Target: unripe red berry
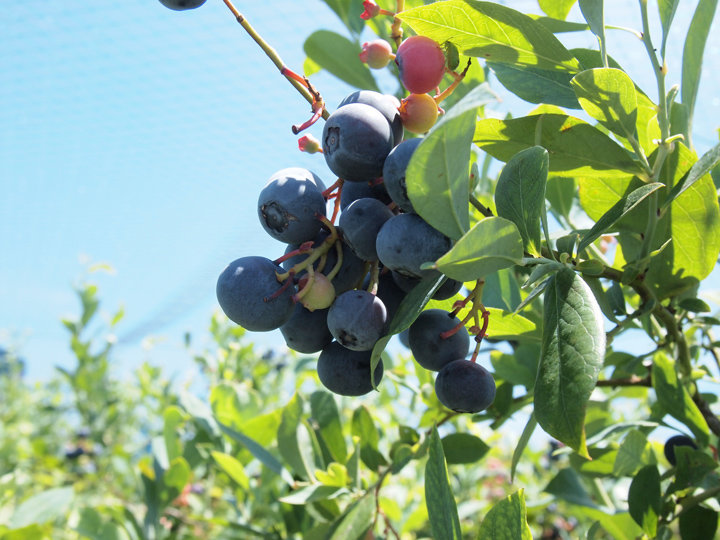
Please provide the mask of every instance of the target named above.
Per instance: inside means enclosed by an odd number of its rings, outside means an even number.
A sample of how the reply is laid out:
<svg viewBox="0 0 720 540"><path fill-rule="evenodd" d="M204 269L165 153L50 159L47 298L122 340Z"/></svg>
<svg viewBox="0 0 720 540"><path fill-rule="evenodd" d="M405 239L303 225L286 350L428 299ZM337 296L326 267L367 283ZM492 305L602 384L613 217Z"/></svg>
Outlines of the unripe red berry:
<svg viewBox="0 0 720 540"><path fill-rule="evenodd" d="M437 120L438 114L438 106L434 99L428 94L417 94L413 93L401 101L399 111L404 128L414 133L419 134L425 133L434 125Z"/></svg>
<svg viewBox="0 0 720 540"><path fill-rule="evenodd" d="M359 55L361 61L368 64L369 67L375 69L380 69L386 66L389 62L393 55L390 43L382 39L377 39L363 44L362 51Z"/></svg>
<svg viewBox="0 0 720 540"><path fill-rule="evenodd" d="M445 55L439 44L430 38L423 36L411 36L402 42L397 51L395 61L399 68L401 81L407 90L412 93L422 94L429 92L438 87L445 73Z"/></svg>
<svg viewBox="0 0 720 540"><path fill-rule="evenodd" d="M373 18L379 14L381 9L379 5L375 2L371 0L364 0L363 2L364 12L360 16L362 19L367 20Z"/></svg>

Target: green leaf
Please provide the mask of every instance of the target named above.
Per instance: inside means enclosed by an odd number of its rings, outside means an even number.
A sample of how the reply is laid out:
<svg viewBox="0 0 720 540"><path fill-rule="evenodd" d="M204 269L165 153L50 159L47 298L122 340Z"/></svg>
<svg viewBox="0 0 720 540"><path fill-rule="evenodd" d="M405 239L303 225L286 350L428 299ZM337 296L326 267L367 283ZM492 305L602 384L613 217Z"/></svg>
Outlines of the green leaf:
<svg viewBox="0 0 720 540"><path fill-rule="evenodd" d="M537 15L529 14L533 19L545 26L548 30L554 34L572 32L583 32L589 29L588 25L584 23L572 22L554 18L541 16Z"/></svg>
<svg viewBox="0 0 720 540"><path fill-rule="evenodd" d="M552 479L544 491L551 494L572 504L592 508L597 507L582 484L577 474L572 468L566 468L559 471L557 475Z"/></svg>
<svg viewBox="0 0 720 540"><path fill-rule="evenodd" d="M272 471L279 475L290 485L294 485L294 480L288 471L283 467L282 463L263 447L254 440L240 432L233 429L219 422L219 427L224 433L237 442L241 444L249 450L253 456Z"/></svg>
<svg viewBox="0 0 720 540"><path fill-rule="evenodd" d="M524 540L532 540L531 530L527 522L527 513L524 494L524 489L520 490L496 502L484 518L479 528L478 540L499 540L503 539Z"/></svg>
<svg viewBox="0 0 720 540"><path fill-rule="evenodd" d="M685 133L687 140L692 140L687 136L691 135L694 110L702 69L702 62L706 43L717 6L717 0L699 0L689 28L687 33L683 51L682 80L680 93L683 106L687 106L688 116L688 133Z"/></svg>
<svg viewBox="0 0 720 540"><path fill-rule="evenodd" d="M546 288L543 319L544 323L540 363L534 393L535 413L539 424L546 432L577 451L580 455L588 457L585 439L584 423L586 404L595 386L605 353L605 336L602 315L592 292L585 282L573 270L565 269L555 274Z"/></svg>
<svg viewBox="0 0 720 540"><path fill-rule="evenodd" d="M576 0L539 0L538 3L543 12L549 16L558 19L565 20L571 8L575 4Z"/></svg>
<svg viewBox="0 0 720 540"><path fill-rule="evenodd" d="M345 513L333 524L332 533L325 538L328 540L358 540L364 537L367 531L373 525L373 517L375 513L376 502L375 497L371 494L367 494L348 507Z"/></svg>
<svg viewBox="0 0 720 540"><path fill-rule="evenodd" d="M182 455L183 449L183 445L178 432L178 426L184 422L184 413L176 406L170 406L165 409L164 414L164 419L163 432L168 459L172 460Z"/></svg>
<svg viewBox="0 0 720 540"><path fill-rule="evenodd" d="M364 26L364 22L359 15L363 12L361 0L321 0L331 8L350 31L358 35L362 30Z"/></svg>
<svg viewBox="0 0 720 540"><path fill-rule="evenodd" d="M455 500L448 479L448 474L442 444L436 428L434 426L430 435L429 448L429 455L425 470L425 496L428 515L434 540L463 539Z"/></svg>
<svg viewBox="0 0 720 540"><path fill-rule="evenodd" d="M584 71L576 75L571 82L582 108L592 117L613 132L627 138L635 136L637 119L638 99L633 81L626 73L621 70L613 68L597 68Z"/></svg>
<svg viewBox="0 0 720 540"><path fill-rule="evenodd" d="M452 249L435 262L434 267L447 276L458 281L473 281L501 269L520 264L523 256L523 245L522 238L515 224L509 220L499 217L490 217L480 221L461 238L457 242Z"/></svg>
<svg viewBox="0 0 720 540"><path fill-rule="evenodd" d="M626 151L603 132L580 119L562 114L544 113L508 120L484 119L477 122L473 141L482 149L501 161L508 161L518 152L536 145L543 146L552 156L548 170L562 176L583 177L588 176L613 177L631 174L642 174L642 170Z"/></svg>
<svg viewBox="0 0 720 540"><path fill-rule="evenodd" d="M716 190L709 175L705 175L672 203L659 220L651 247L651 252L658 250L671 237L671 243L651 259L646 281L661 299L677 293L695 285L709 274L715 266L720 248L720 213ZM600 216L625 195L644 184L637 178L607 177L580 178L580 202L590 217L597 220ZM635 261L640 255L642 242L639 235L645 232L648 201L643 201L635 211L618 222L619 239L624 259L630 262ZM697 160L693 153L679 141L675 150L666 161L659 179L669 188L677 183L690 169ZM667 190L658 191L661 208ZM655 154L649 157L652 163L656 158Z"/></svg>
<svg viewBox="0 0 720 540"><path fill-rule="evenodd" d="M663 33L661 49L661 56L665 57L665 50L670 27L675 15L678 6L681 0L658 0L658 7Z"/></svg>
<svg viewBox="0 0 720 540"><path fill-rule="evenodd" d="M614 465L617 455L617 446L613 444L603 448L596 448L589 447L589 451L592 461L589 461L576 454L569 455L569 461L574 470L575 470L583 476L587 478L604 477L612 476Z"/></svg>
<svg viewBox="0 0 720 540"><path fill-rule="evenodd" d="M662 353L657 353L654 358L652 373L652 383L657 399L664 411L685 425L690 429L701 444L706 445L709 439L709 429L706 421L692 398L679 381L676 373L674 361Z"/></svg>
<svg viewBox="0 0 720 540"><path fill-rule="evenodd" d="M334 398L329 392L321 391L316 391L311 395L310 400L312 418L317 426L319 437L326 446L334 461L341 463L345 463L347 458L347 451L346 442L342 432L342 426L337 406Z"/></svg>
<svg viewBox="0 0 720 540"><path fill-rule="evenodd" d="M577 0L584 18L588 24L592 32L597 36L602 48L605 43L605 30L603 0Z"/></svg>
<svg viewBox="0 0 720 540"><path fill-rule="evenodd" d="M341 35L327 30L318 30L310 35L306 40L303 46L305 54L314 62L348 84L357 88L379 91L378 87L370 70L359 58L360 46Z"/></svg>
<svg viewBox="0 0 720 540"><path fill-rule="evenodd" d="M645 184L623 197L598 219L594 226L583 236L578 247L578 254L586 248L599 237L606 233L611 231L613 226L623 217L633 210L647 197L652 193L664 187L662 183L655 183Z"/></svg>
<svg viewBox="0 0 720 540"><path fill-rule="evenodd" d="M718 467L718 463L710 456L701 450L697 450L688 446L675 446L674 451L676 460L675 471L675 477L672 483L668 488L668 492L672 493L676 491L696 487L704 483L706 478Z"/></svg>
<svg viewBox="0 0 720 540"><path fill-rule="evenodd" d="M601 525L613 540L637 540L643 533L641 529L627 512L620 512L613 514L608 514L605 509L592 508L583 506L575 508L579 513L599 522Z"/></svg>
<svg viewBox="0 0 720 540"><path fill-rule="evenodd" d="M540 347L539 342L525 343L521 341L512 354L504 354L499 351L492 351L490 356L494 371L495 378L512 383L514 385L524 385L529 391L533 389L538 368Z"/></svg>
<svg viewBox="0 0 720 540"><path fill-rule="evenodd" d="M468 433L452 433L442 438L442 445L444 454L447 464L469 464L481 460L490 449L480 438Z"/></svg>
<svg viewBox="0 0 720 540"><path fill-rule="evenodd" d="M633 476L638 470L647 465L656 463L656 459L652 447L648 441L646 436L642 431L636 430L631 430L626 436L619 448L616 457L613 468L613 474L616 476Z"/></svg>
<svg viewBox="0 0 720 540"><path fill-rule="evenodd" d="M532 66L548 70L577 72L579 67L577 61L553 34L542 25L526 15L502 5L474 0L450 0L403 11L398 17L410 25L418 34L425 35L440 43L451 41L465 56L478 56L491 61L523 66Z"/></svg>
<svg viewBox="0 0 720 540"><path fill-rule="evenodd" d="M408 165L406 173L407 192L416 213L432 226L450 238L457 239L470 229L468 206L469 202L469 191L468 182L470 155L478 107L497 100L497 96L489 91L487 84L482 84L474 89L453 106L433 128L416 149Z"/></svg>
<svg viewBox="0 0 720 540"><path fill-rule="evenodd" d="M488 275L485 279L485 284L483 288L482 301L483 305L488 308L492 307L501 309L505 311L511 312L515 310L521 301L520 289L516 278L511 269L505 269Z"/></svg>
<svg viewBox="0 0 720 540"><path fill-rule="evenodd" d="M368 408L364 406L360 406L353 412L352 421L352 435L358 437L360 446L360 458L366 466L372 470L377 471L381 465L387 465L387 459L378 451L379 434Z"/></svg>
<svg viewBox="0 0 720 540"><path fill-rule="evenodd" d="M705 153L698 161L693 164L691 168L684 177L679 180L674 186L661 208L661 211L665 209L678 197L704 176L712 171L720 162L720 143Z"/></svg>
<svg viewBox="0 0 720 540"><path fill-rule="evenodd" d="M707 313L712 311L709 305L700 298L686 298L677 303L680 308L681 308L694 313Z"/></svg>
<svg viewBox="0 0 720 540"><path fill-rule="evenodd" d="M231 455L216 451L212 451L211 454L214 460L221 469L235 482L240 486L240 488L246 491L250 489L248 476L245 472L243 465Z"/></svg>
<svg viewBox="0 0 720 540"><path fill-rule="evenodd" d="M171 461L167 470L165 470L162 476L162 487L160 493L160 500L166 505L170 503L181 494L186 485L190 482L191 472L188 462L182 457L178 457Z"/></svg>
<svg viewBox="0 0 720 540"><path fill-rule="evenodd" d="M498 216L506 218L515 223L522 237L525 249L531 254L536 256L540 254L541 246L541 220L545 210L545 190L547 181L549 162L548 151L538 145L521 151L510 159L502 170L497 183L494 197Z"/></svg>
<svg viewBox="0 0 720 540"><path fill-rule="evenodd" d="M304 408L302 398L297 392L283 409L277 435L278 448L283 458L295 474L304 479L311 479L314 475L314 461L308 453L312 454L312 448L308 445L301 444L299 437L300 431L306 428L301 422Z"/></svg>
<svg viewBox="0 0 720 540"><path fill-rule="evenodd" d="M344 465L335 462L331 462L327 470L328 471L316 470L315 475L318 481L325 485L337 487L345 487L349 481L347 469Z"/></svg>
<svg viewBox="0 0 720 540"><path fill-rule="evenodd" d="M523 452L527 446L530 439L537 425L534 413L531 413L520 437L513 453L511 464L511 481L514 481L514 478L517 467Z"/></svg>
<svg viewBox="0 0 720 540"><path fill-rule="evenodd" d="M39 493L30 497L22 502L15 510L10 519L9 525L13 529L23 528L35 524L43 524L54 520L66 514L72 504L74 496L74 487L53 488Z"/></svg>
<svg viewBox="0 0 720 540"><path fill-rule="evenodd" d="M714 538L717 530L718 520L718 513L712 509L699 505L685 509L679 516L679 524L680 536L682 540L702 540Z"/></svg>
<svg viewBox="0 0 720 540"><path fill-rule="evenodd" d="M279 498L280 501L292 505L304 505L314 501L334 499L344 494L349 493L347 489L341 487L322 485L324 484L315 484L298 489L285 496Z"/></svg>
<svg viewBox="0 0 720 540"><path fill-rule="evenodd" d="M573 74L568 72L544 70L535 67L521 66L491 62L487 62L488 66L492 69L500 83L507 89L525 101L532 103L542 103L551 104L572 109L577 109L581 108L574 91L570 84Z"/></svg>
<svg viewBox="0 0 720 540"><path fill-rule="evenodd" d="M648 465L639 470L630 486L628 495L629 513L650 537L655 537L657 533L658 521L662 511L662 500L660 479L660 475L655 465Z"/></svg>
<svg viewBox="0 0 720 540"><path fill-rule="evenodd" d="M507 339L520 341L528 339L537 340L534 335L536 328L536 324L524 317L516 313L508 312L495 308L488 308L489 316L489 322L486 334L488 338L499 340Z"/></svg>

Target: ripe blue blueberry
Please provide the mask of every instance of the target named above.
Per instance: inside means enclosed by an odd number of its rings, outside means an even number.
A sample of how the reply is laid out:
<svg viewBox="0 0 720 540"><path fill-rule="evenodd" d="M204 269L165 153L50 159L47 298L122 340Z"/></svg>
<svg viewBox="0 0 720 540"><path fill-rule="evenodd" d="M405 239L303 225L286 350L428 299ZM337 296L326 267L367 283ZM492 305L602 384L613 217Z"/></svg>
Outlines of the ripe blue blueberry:
<svg viewBox="0 0 720 540"><path fill-rule="evenodd" d="M324 185L318 176L306 169L294 167L280 170L271 176L259 195L258 204L258 216L265 231L274 238L284 243L301 243L312 239L321 229L321 221L317 218L326 216L326 202L323 196Z"/></svg>
<svg viewBox="0 0 720 540"><path fill-rule="evenodd" d="M323 131L322 141L324 157L330 170L340 178L348 181L361 182L371 181L381 176L384 161L394 145L394 137L390 125L385 116L372 106L360 103L350 103L339 108L327 119Z"/></svg>
<svg viewBox="0 0 720 540"><path fill-rule="evenodd" d="M387 157L383 167L383 180L388 193L394 202L405 212L415 212L407 193L406 178L406 170L409 162L418 145L422 142L423 138L415 138L404 141L393 149Z"/></svg>
<svg viewBox="0 0 720 540"><path fill-rule="evenodd" d="M230 320L250 331L270 331L278 328L290 318L294 309L293 295L297 292L293 284L284 288L277 278L276 273L282 273L282 268L269 259L258 256L246 256L238 259L230 263L219 276L216 291L219 304Z"/></svg>
<svg viewBox="0 0 720 540"><path fill-rule="evenodd" d="M486 409L493 403L496 392L496 388L494 378L485 368L474 362L463 359L459 359L446 364L437 375L435 383L435 392L440 402L445 406L457 412L470 413L476 413Z"/></svg>
<svg viewBox="0 0 720 540"><path fill-rule="evenodd" d="M327 319L328 328L334 337L342 346L355 351L366 351L371 350L384 331L387 319L387 311L382 301L375 294L362 290L350 290L338 296L329 311Z"/></svg>
<svg viewBox="0 0 720 540"><path fill-rule="evenodd" d="M358 396L366 394L371 391L373 387L371 377L371 351L352 351L333 341L322 350L317 362L317 373L322 384L333 393L345 396ZM374 371L373 377L376 387L380 382L383 376L383 365L381 360Z"/></svg>
<svg viewBox="0 0 720 540"><path fill-rule="evenodd" d="M394 138L394 145L398 145L403 139L404 131L402 121L398 109L400 105L400 101L394 96L369 90L358 90L344 98L338 106L338 108L342 107L350 103L360 103L372 106L383 114L390 124Z"/></svg>

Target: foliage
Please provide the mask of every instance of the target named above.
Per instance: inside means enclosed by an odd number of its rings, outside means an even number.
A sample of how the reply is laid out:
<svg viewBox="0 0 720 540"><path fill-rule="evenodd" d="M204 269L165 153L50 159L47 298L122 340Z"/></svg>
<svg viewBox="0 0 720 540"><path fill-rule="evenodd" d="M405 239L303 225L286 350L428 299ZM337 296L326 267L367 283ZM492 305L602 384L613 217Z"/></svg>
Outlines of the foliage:
<svg viewBox="0 0 720 540"><path fill-rule="evenodd" d="M363 8L357 0L326 0L345 27L342 33L316 31L305 44L307 72L325 69L352 86L377 88L373 73L357 60L362 31L391 40L399 28L435 39L461 65L473 66L445 104L446 113L420 144L408 167L408 197L423 219L456 241L447 254L425 265L466 284L473 293L443 301L429 300L441 281L425 280L412 290L374 350L371 371L382 357L386 376L378 390L363 398L337 398L321 388L311 357L256 352L240 328L215 315L210 324L213 346L194 355L208 386L199 396L163 381L160 371L145 364L130 382L114 378L109 367L113 344L87 335L99 305L94 285L79 287L80 318L64 321L78 365L45 384L32 386L19 376L16 357L5 353L0 410L0 538L418 538L525 538L532 536L607 538L709 538L716 532L720 489L717 455L720 422L713 411L720 345L713 333L720 322L702 297L720 251L720 213L716 184L720 145L698 157L690 138L704 44L717 1L700 0L685 44L681 87L666 88L666 51L669 31L678 1L658 1L663 34L655 47L649 28L648 1L638 2L644 29L639 34L656 76L655 102L607 53L602 2L579 1L587 26L563 21L574 2L539 2L549 17L531 17L496 3L467 0L397 2L397 17L358 18ZM432 374L401 354L392 357L383 349L427 307L449 309L457 300L482 303L497 394L490 409L473 415L450 412L434 396ZM492 94L485 80L492 70L505 89L538 106L527 116L499 119L484 116ZM676 446L674 466L667 462L652 434L662 428L691 434L697 446ZM593 32L599 50L567 49L555 35L558 30ZM538 441L538 426L553 439L548 451ZM636 340L631 353L624 351L622 339ZM105 331L121 321L118 313Z"/></svg>

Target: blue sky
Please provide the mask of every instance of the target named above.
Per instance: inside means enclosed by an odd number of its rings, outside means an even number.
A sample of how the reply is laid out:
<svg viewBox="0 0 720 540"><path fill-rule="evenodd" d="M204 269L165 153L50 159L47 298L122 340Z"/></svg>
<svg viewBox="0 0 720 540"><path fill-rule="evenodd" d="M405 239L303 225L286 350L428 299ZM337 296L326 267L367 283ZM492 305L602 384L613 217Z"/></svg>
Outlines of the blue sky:
<svg viewBox="0 0 720 540"><path fill-rule="evenodd" d="M130 366L148 358L171 367L191 365L181 341L186 330L203 341L210 314L216 309L214 290L217 276L227 263L240 256L255 254L276 258L285 248L265 235L256 218L256 197L268 177L281 167L304 166L316 171L329 185L333 182L321 156L301 154L289 127L308 118L309 106L283 79L235 21L220 0L210 0L200 9L188 12L171 12L154 0L107 2L25 0L4 5L0 28L0 268L0 345L17 347L28 362L31 377L44 377L55 364L72 365L66 335L58 320L79 310L71 284L85 273L86 261L110 263L116 274L94 274L106 314L124 304L126 317L118 328L120 364ZM320 27L343 32L333 13L319 0L270 2L238 2L238 7L292 68L302 71L302 41ZM708 46L696 124L696 145L701 152L717 142L720 33L713 29ZM614 33L609 51L639 80L650 81L642 47L628 36ZM312 78L331 108L353 89L321 72ZM637 2L613 0L607 22L628 25L624 8L637 12ZM512 99L496 84L505 101L496 110L522 115L533 106ZM678 14L672 39L684 39L690 10ZM252 336L264 346L281 344L277 334ZM537 9L535 1L504 2L517 9ZM149 353L139 345L145 335L159 338ZM672 83L679 79L679 57L670 65ZM587 35L578 43L589 48L596 45ZM653 97L653 84L647 82L644 89Z"/></svg>

